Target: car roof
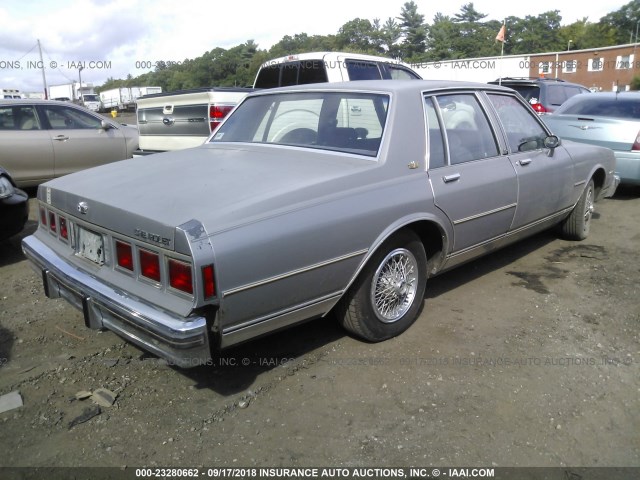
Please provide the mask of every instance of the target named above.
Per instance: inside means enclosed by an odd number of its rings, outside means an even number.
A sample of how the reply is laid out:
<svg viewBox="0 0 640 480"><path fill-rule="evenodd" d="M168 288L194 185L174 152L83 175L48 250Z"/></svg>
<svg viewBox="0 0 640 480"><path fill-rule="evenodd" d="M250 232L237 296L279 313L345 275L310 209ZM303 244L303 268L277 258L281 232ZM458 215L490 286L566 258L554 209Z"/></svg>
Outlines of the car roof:
<svg viewBox="0 0 640 480"><path fill-rule="evenodd" d="M640 98L640 91L625 91L621 92L594 92L590 95L587 96L591 99L606 98L614 98L619 96Z"/></svg>
<svg viewBox="0 0 640 480"><path fill-rule="evenodd" d="M53 100L35 99L0 99L0 104L10 105L29 104L49 104L70 105L70 102L66 102Z"/></svg>
<svg viewBox="0 0 640 480"><path fill-rule="evenodd" d="M444 80L423 80L414 79L410 80L365 80L330 83L322 83L299 85L275 88L271 89L259 90L250 96L271 94L280 92L303 91L342 91L390 93L400 93L413 91L418 92L438 91L448 89L464 89L497 91L514 94L513 90L505 87L483 83L462 81Z"/></svg>
<svg viewBox="0 0 640 480"><path fill-rule="evenodd" d="M7 99L0 99L0 105L6 106L13 105L58 105L67 106L78 107L77 105L71 102L67 101L50 100L38 99L13 99L15 100Z"/></svg>
<svg viewBox="0 0 640 480"><path fill-rule="evenodd" d="M262 65L263 67L291 61L322 60L329 58L347 57L348 59L367 60L407 65L391 58L386 57L363 54L348 52L340 52L318 51L316 52L311 52L289 55L273 59L266 62Z"/></svg>

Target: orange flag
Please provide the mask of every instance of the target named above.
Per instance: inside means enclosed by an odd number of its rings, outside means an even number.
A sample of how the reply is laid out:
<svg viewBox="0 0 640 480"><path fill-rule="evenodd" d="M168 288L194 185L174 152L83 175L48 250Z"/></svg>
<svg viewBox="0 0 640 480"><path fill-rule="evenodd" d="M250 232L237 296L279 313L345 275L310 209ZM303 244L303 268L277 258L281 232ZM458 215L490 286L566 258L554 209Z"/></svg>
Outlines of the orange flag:
<svg viewBox="0 0 640 480"><path fill-rule="evenodd" d="M503 24L500 29L496 37L495 38L496 41L499 41L504 43L506 30L505 24Z"/></svg>

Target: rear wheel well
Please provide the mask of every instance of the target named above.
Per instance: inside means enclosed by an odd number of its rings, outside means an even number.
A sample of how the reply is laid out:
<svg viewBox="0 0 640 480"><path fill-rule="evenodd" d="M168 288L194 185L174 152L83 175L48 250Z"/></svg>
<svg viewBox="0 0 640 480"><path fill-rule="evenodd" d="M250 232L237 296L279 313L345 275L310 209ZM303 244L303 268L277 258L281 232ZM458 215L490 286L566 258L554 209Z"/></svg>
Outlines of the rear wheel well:
<svg viewBox="0 0 640 480"><path fill-rule="evenodd" d="M413 231L418 235L423 244L427 258L428 275L434 274L442 262L444 246L444 234L440 228L436 223L428 221L418 221L403 227Z"/></svg>
<svg viewBox="0 0 640 480"><path fill-rule="evenodd" d="M594 182L595 193L596 198L598 198L604 185L605 180L606 176L606 172L601 168L595 171L592 178Z"/></svg>

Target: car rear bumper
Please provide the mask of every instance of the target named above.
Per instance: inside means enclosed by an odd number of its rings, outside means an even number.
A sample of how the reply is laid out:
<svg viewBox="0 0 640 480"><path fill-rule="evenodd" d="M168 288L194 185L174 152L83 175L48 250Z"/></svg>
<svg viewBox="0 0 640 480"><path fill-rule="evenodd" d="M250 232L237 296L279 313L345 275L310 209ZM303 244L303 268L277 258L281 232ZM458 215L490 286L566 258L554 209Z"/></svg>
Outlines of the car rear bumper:
<svg viewBox="0 0 640 480"><path fill-rule="evenodd" d="M45 293L49 298L63 298L83 312L85 325L90 328L111 330L137 345L167 360L170 364L185 368L209 364L211 360L209 337L209 331L205 317L196 315L185 318L157 308L116 288L106 284L63 260L51 249L33 235L24 239L22 244L23 252L34 267L42 276Z"/></svg>
<svg viewBox="0 0 640 480"><path fill-rule="evenodd" d="M614 174L612 177L612 181L610 183L604 190L600 198L608 198L613 197L617 189L621 182L621 178L618 174Z"/></svg>
<svg viewBox="0 0 640 480"><path fill-rule="evenodd" d="M636 185L640 185L640 152L620 151L614 151L616 162L616 173L620 176L622 184Z"/></svg>

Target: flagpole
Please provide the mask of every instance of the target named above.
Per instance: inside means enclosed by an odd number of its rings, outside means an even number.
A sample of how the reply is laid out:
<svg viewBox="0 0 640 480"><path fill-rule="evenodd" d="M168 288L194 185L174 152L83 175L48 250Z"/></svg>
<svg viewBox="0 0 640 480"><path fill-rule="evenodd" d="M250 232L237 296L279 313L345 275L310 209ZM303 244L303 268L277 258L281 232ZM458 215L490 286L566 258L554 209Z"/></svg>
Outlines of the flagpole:
<svg viewBox="0 0 640 480"><path fill-rule="evenodd" d="M499 80L499 85L501 86L502 75L503 71L503 65L504 47L506 31L506 17L503 21L503 24L501 28L500 33L502 34L501 45L500 65Z"/></svg>

